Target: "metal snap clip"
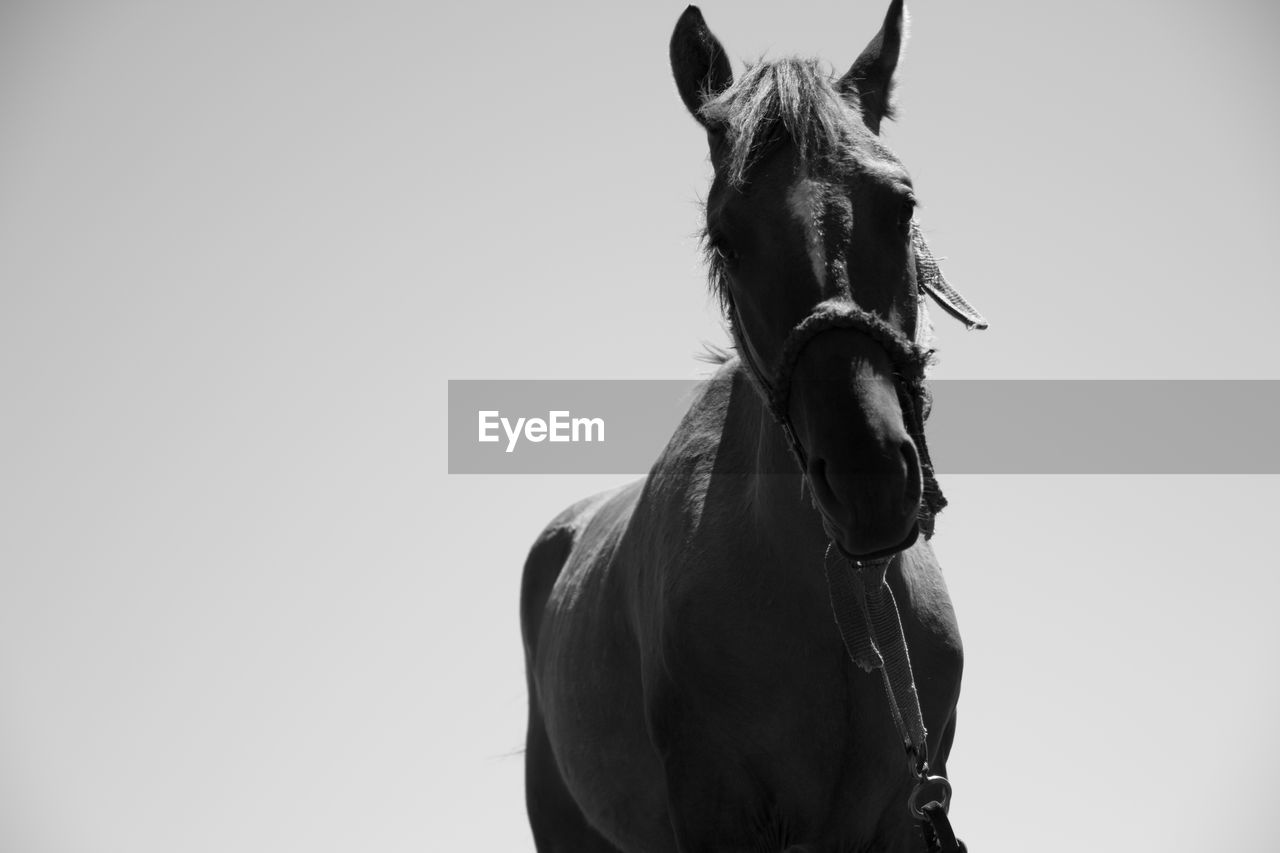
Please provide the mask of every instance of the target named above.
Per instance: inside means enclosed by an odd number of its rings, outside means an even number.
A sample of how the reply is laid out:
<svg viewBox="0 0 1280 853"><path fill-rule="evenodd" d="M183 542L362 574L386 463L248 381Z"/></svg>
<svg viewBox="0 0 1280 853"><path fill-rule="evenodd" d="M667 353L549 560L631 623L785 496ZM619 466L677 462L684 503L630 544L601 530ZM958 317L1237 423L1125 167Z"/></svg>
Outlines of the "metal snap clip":
<svg viewBox="0 0 1280 853"><path fill-rule="evenodd" d="M923 792L936 789L937 795L924 800L925 804L932 802L939 802L944 810L948 810L952 792L951 785L944 776L925 776L916 783L908 799L908 804L911 814L917 819L922 820L926 817L920 805L920 797Z"/></svg>

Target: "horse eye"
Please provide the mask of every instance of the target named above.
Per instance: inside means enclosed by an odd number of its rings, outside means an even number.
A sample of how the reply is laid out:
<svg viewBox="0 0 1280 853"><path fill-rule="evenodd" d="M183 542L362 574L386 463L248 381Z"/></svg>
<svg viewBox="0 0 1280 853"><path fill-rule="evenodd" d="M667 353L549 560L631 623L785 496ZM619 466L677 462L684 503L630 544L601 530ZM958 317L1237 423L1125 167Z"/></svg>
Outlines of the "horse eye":
<svg viewBox="0 0 1280 853"><path fill-rule="evenodd" d="M726 241L721 238L713 238L710 244L711 249L715 254L719 260L726 264L731 264L737 261L738 255Z"/></svg>
<svg viewBox="0 0 1280 853"><path fill-rule="evenodd" d="M909 229L914 213L916 206L915 198L907 198L902 201L899 210L898 227L905 232Z"/></svg>

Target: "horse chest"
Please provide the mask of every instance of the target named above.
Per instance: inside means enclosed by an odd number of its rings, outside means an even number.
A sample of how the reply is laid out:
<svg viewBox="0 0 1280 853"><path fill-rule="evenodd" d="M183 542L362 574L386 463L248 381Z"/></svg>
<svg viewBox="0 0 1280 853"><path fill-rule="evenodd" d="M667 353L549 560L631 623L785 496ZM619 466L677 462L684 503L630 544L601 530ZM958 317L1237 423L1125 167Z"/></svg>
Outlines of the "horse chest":
<svg viewBox="0 0 1280 853"><path fill-rule="evenodd" d="M712 798L738 820L761 822L767 836L769 826L784 826L809 837L855 838L872 828L884 832L884 815L902 812L911 781L878 672L864 673L849 661L833 618L824 579L794 570L750 577L708 570L704 562L687 583L674 585L664 626L662 678L650 679L649 705L658 747L666 758L668 782L694 800ZM901 604L932 752L942 749L942 734L951 720L959 687L961 663L958 630L937 565L926 547L904 561L891 583Z"/></svg>

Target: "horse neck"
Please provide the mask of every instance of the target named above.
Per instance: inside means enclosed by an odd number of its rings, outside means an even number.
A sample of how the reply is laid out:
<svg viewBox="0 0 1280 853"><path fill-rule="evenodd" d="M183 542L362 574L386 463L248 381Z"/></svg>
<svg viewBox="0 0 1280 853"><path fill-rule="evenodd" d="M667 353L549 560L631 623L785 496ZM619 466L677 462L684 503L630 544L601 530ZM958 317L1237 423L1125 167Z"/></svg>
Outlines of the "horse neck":
<svg viewBox="0 0 1280 853"><path fill-rule="evenodd" d="M748 377L745 368L738 368L735 377L735 396L741 393L744 405L731 407L725 422L723 440L742 448L749 472L743 487L752 498L747 504L755 528L774 547L784 553L822 551L828 540L801 473L799 465L781 427Z"/></svg>

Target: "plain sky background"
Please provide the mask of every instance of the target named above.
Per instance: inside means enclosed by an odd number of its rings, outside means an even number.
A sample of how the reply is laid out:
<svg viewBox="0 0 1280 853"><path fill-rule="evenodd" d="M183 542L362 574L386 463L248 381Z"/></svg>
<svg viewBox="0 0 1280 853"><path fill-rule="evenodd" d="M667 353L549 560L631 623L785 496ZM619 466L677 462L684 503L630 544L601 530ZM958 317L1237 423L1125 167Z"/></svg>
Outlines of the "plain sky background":
<svg viewBox="0 0 1280 853"><path fill-rule="evenodd" d="M694 236L708 173L703 138L675 95L665 52L681 3L81 2L6 0L0 13L0 843L2 853L531 850L522 804L524 682L516 611L526 546L563 504L622 478L447 476L447 378L688 378L706 371L691 355L725 336L705 288ZM1273 2L918 1L900 80L901 119L885 135L915 177L926 231L950 278L993 323L979 335L937 316L942 378L1277 378L1275 236L1280 226L1279 10ZM1272 549L1277 477L960 477L943 482L951 501L935 539L961 620L968 658L953 761L954 821L974 851L1275 849L1273 764L1280 755L1280 578ZM706 2L703 12L734 58L817 54L843 70L880 25L884 4L861 2Z"/></svg>

